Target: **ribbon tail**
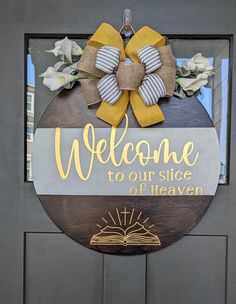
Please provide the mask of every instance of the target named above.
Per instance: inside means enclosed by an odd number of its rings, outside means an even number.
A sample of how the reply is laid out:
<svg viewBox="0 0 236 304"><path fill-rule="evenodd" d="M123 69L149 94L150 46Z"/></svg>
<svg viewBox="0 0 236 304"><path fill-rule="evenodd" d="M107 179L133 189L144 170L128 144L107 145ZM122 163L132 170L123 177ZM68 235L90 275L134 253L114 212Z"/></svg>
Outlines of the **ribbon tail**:
<svg viewBox="0 0 236 304"><path fill-rule="evenodd" d="M101 101L101 97L97 88L97 86L98 80L86 79L82 79L84 80L80 80L83 95L86 101L88 106L90 106L96 104Z"/></svg>
<svg viewBox="0 0 236 304"><path fill-rule="evenodd" d="M147 127L155 124L160 122L164 120L164 116L160 108L157 104L149 106L145 105L142 98L138 92L136 91L132 91L130 97L130 102L135 116L138 122L141 127Z"/></svg>
<svg viewBox="0 0 236 304"><path fill-rule="evenodd" d="M129 103L129 96L128 91L123 91L123 93L121 97L114 104L110 104L106 102L103 101L100 106L96 113L97 118L98 118L104 121L113 126L117 127L120 123L124 117Z"/></svg>

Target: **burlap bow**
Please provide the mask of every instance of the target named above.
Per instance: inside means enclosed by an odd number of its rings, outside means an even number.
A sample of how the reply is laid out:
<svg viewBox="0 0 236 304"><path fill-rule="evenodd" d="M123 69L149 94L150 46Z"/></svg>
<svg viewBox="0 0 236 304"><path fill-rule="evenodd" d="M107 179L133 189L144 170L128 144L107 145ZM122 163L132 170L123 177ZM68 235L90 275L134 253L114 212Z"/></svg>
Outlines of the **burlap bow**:
<svg viewBox="0 0 236 304"><path fill-rule="evenodd" d="M140 29L130 40L124 50L122 37L113 27L108 24L102 24L88 42L88 43L78 64L78 70L94 75L97 79L90 79L81 81L82 89L86 100L89 105L102 101L96 115L99 118L114 126L118 126L124 116L128 106L129 100L137 120L141 127L149 126L164 120L164 116L159 107L156 103L160 97L173 95L175 84L175 59L169 45L164 46L166 40L159 33L146 26ZM125 62L126 56L132 60L131 64ZM127 90L131 90L130 97Z"/></svg>
<svg viewBox="0 0 236 304"><path fill-rule="evenodd" d="M97 54L96 61L96 68L106 73L108 73L98 82L97 87L102 99L103 100L111 104L115 103L122 95L122 79L129 69L130 73L128 80L128 84L131 86L128 90L135 90L139 84L141 77L143 77L140 87L138 87L138 91L146 105L151 105L157 103L160 97L164 97L166 94L166 88L161 78L156 73L152 73L161 67L161 61L158 49L148 45L138 51L137 54L141 62L134 71L134 64L126 63L126 70L120 71L121 67L119 69L120 61L120 50L117 48L106 46L100 48ZM143 75L145 70L145 76Z"/></svg>

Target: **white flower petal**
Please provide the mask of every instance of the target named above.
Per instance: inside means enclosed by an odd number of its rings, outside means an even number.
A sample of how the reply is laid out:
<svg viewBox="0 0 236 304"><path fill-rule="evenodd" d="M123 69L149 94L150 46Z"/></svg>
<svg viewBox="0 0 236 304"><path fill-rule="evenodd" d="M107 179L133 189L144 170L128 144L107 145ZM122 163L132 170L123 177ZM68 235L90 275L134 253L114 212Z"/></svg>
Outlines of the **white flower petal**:
<svg viewBox="0 0 236 304"><path fill-rule="evenodd" d="M79 45L75 42L69 39L67 38L69 37L65 37L65 38L56 42L55 45L54 49L50 50L47 50L47 52L52 53L56 56L60 56L62 55L66 57L71 63L72 61L72 56L77 56L81 55L83 51Z"/></svg>
<svg viewBox="0 0 236 304"><path fill-rule="evenodd" d="M196 78L179 78L177 81L183 89L185 91L190 91L188 90L195 92L201 88L202 87L206 85L207 85L208 81L208 74L204 73L199 73Z"/></svg>
<svg viewBox="0 0 236 304"><path fill-rule="evenodd" d="M76 42L72 41L72 55L77 56L78 56L82 55L83 51L82 49Z"/></svg>
<svg viewBox="0 0 236 304"><path fill-rule="evenodd" d="M59 46L57 47L53 48L55 49L48 50L45 52L52 53L56 56L62 55L62 51L61 51Z"/></svg>
<svg viewBox="0 0 236 304"><path fill-rule="evenodd" d="M56 63L53 68L54 68L54 70L58 72L59 71L63 71L64 72L63 68L64 70L68 65L69 63L64 61L60 61Z"/></svg>
<svg viewBox="0 0 236 304"><path fill-rule="evenodd" d="M43 83L46 87L47 87L52 91L54 91L62 87L61 83L57 81L54 79L48 78L44 78Z"/></svg>
<svg viewBox="0 0 236 304"><path fill-rule="evenodd" d="M206 65L203 63L199 63L195 65L198 67L198 71L200 72L204 72L206 68Z"/></svg>
<svg viewBox="0 0 236 304"><path fill-rule="evenodd" d="M42 75L41 73L41 77L44 77L43 84L46 86L52 91L56 90L62 87L75 80L76 77L73 75L66 73L60 72L56 72L53 67L49 67Z"/></svg>
<svg viewBox="0 0 236 304"><path fill-rule="evenodd" d="M206 72L211 73L213 70L213 66L211 65L209 60L200 53L198 53L194 55L191 60L186 61L183 63L183 67L188 70L191 71L193 71L197 68L198 71L203 73Z"/></svg>
<svg viewBox="0 0 236 304"><path fill-rule="evenodd" d="M66 37L61 41L60 49L67 59L71 62L72 62L72 41Z"/></svg>
<svg viewBox="0 0 236 304"><path fill-rule="evenodd" d="M54 69L53 67L48 67L46 71L38 76L41 77L49 77L53 75L54 75L55 70Z"/></svg>
<svg viewBox="0 0 236 304"><path fill-rule="evenodd" d="M206 65L210 65L210 64L209 60L200 53L195 54L192 58L192 61L197 64L198 64L202 63Z"/></svg>
<svg viewBox="0 0 236 304"><path fill-rule="evenodd" d="M64 73L70 74L75 70L77 69L78 62L77 62L73 64L64 68L62 71Z"/></svg>
<svg viewBox="0 0 236 304"><path fill-rule="evenodd" d="M196 69L196 64L192 61L190 60L186 62L187 70L194 71L195 67Z"/></svg>

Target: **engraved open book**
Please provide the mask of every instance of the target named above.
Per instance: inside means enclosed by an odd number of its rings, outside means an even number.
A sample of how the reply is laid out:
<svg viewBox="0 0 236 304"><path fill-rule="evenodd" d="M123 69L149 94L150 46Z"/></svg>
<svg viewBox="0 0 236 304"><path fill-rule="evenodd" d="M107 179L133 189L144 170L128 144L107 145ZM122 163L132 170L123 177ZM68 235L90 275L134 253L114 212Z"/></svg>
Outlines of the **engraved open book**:
<svg viewBox="0 0 236 304"><path fill-rule="evenodd" d="M91 238L90 245L120 245L124 246L135 245L152 245L159 246L161 243L158 237L150 232L149 230L139 223L137 222L126 229L120 227L112 226L107 226L100 231L100 232L96 234Z"/></svg>

